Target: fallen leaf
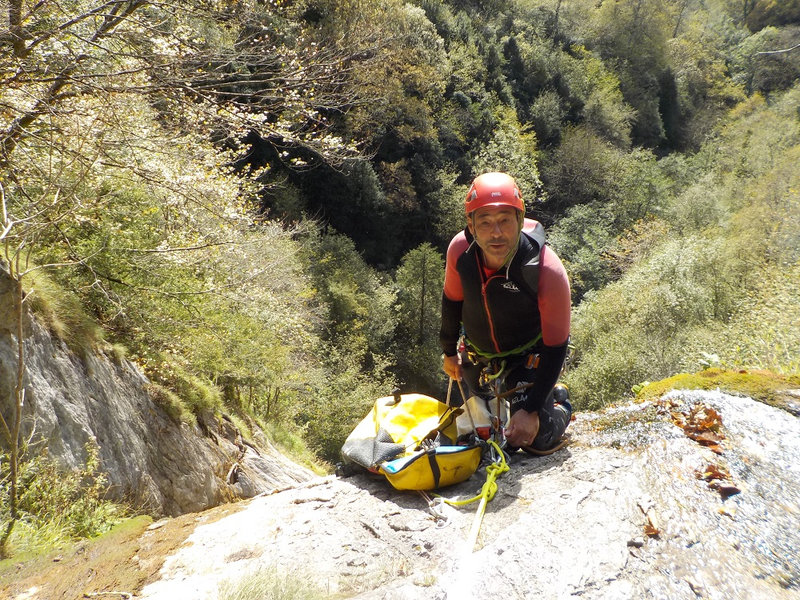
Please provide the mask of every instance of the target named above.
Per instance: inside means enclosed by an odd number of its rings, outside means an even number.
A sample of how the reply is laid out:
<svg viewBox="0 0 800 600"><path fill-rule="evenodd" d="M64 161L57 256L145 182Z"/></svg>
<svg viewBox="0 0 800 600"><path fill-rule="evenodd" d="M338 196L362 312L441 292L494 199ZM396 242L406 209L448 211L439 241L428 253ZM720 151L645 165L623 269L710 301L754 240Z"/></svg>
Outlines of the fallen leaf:
<svg viewBox="0 0 800 600"><path fill-rule="evenodd" d="M660 534L660 530L656 527L648 520L644 527L644 532L647 536L651 537L655 537Z"/></svg>
<svg viewBox="0 0 800 600"><path fill-rule="evenodd" d="M717 454L722 454L723 450L720 444L726 437L721 433L722 425L722 419L719 413L711 407L703 404L696 404L687 412L670 411L670 415L674 424L682 428L688 437L707 447Z"/></svg>
<svg viewBox="0 0 800 600"><path fill-rule="evenodd" d="M731 476L728 470L723 465L716 463L711 463L702 471L697 471L696 473L697 477L706 481L719 480L729 480Z"/></svg>
<svg viewBox="0 0 800 600"><path fill-rule="evenodd" d="M696 473L697 478L708 482L708 487L719 492L723 500L742 491L731 481L731 474L725 466L717 463L710 463L703 471L698 470Z"/></svg>

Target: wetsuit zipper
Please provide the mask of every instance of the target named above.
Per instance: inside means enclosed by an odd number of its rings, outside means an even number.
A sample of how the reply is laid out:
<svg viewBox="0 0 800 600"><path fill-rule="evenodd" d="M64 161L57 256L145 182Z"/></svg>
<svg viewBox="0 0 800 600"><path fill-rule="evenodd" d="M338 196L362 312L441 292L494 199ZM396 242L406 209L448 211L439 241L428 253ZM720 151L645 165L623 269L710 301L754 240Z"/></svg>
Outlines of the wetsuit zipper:
<svg viewBox="0 0 800 600"><path fill-rule="evenodd" d="M481 280L481 292L484 309L485 311L491 339L494 346L494 352L501 352L500 346L497 340L491 312L489 306L486 290L489 283L494 277L502 277L496 273L486 277L480 260L476 252L476 258L478 265L478 270Z"/></svg>

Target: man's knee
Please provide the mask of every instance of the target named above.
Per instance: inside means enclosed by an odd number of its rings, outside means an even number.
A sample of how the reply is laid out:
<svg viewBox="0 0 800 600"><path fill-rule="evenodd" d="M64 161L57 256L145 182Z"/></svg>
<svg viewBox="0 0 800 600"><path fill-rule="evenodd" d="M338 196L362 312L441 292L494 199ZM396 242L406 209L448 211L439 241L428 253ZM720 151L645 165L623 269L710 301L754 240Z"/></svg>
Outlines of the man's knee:
<svg viewBox="0 0 800 600"><path fill-rule="evenodd" d="M540 426L539 433L534 441L532 445L534 449L542 451L548 450L557 445L564 433L568 425L571 416L569 410L565 407L561 405L555 405L551 410L545 411L540 411Z"/></svg>

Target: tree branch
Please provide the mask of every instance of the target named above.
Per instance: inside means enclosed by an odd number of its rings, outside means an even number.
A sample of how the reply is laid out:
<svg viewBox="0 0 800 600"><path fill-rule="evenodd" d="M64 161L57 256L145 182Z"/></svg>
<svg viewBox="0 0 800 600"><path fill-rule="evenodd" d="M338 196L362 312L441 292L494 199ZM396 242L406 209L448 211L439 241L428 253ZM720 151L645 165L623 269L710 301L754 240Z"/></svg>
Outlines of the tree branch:
<svg viewBox="0 0 800 600"><path fill-rule="evenodd" d="M755 55L765 55L778 54L787 53L799 48L800 48L800 42L794 46L786 49L768 51L764 51L756 52Z"/></svg>
<svg viewBox="0 0 800 600"><path fill-rule="evenodd" d="M37 119L51 110L53 103L57 100L62 89L70 83L72 74L77 69L79 65L89 57L89 53L83 52L74 58L53 81L45 93L43 97L39 98L31 109L14 120L5 131L0 134L0 167L7 167L9 157L14 150L20 138L28 127ZM104 20L93 34L89 40L93 44L106 36L118 25L144 4L146 0L128 0L124 2L116 0L99 8L113 7L111 11L105 15ZM21 0L12 0L12 9L14 4L19 4L21 19ZM91 11L81 18L85 18L97 11ZM26 48L21 56L28 52L30 48Z"/></svg>

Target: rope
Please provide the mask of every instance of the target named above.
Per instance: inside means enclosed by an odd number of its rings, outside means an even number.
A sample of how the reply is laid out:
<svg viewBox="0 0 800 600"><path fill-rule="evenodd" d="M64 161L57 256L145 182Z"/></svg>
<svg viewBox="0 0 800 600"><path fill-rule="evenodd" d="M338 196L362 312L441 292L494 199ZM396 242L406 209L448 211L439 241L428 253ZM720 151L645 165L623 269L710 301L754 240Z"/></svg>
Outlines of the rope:
<svg viewBox="0 0 800 600"><path fill-rule="evenodd" d="M483 351L476 347L471 341L467 340L468 345L476 354L482 358L490 359L499 358L506 358L514 355L523 353L536 345L542 338L542 333L540 332L534 339L516 348L507 351L496 353L491 353Z"/></svg>
<svg viewBox="0 0 800 600"><path fill-rule="evenodd" d="M536 456L547 456L552 454L560 450L569 444L570 440L569 436L567 434L555 447L545 450L540 450L536 449L531 446L525 446L521 447L523 451Z"/></svg>
<svg viewBox="0 0 800 600"><path fill-rule="evenodd" d="M496 480L501 474L511 470L505 459L505 454L496 442L489 440L486 443L493 447L499 457L497 461L487 465L486 470L487 478L480 491L477 495L471 498L463 500L455 500L443 499L444 502L453 506L463 506L485 498L487 502L492 500L498 489Z"/></svg>
<svg viewBox="0 0 800 600"><path fill-rule="evenodd" d="M498 488L496 481L497 477L503 473L509 470L504 453L497 443L492 440L488 440L487 444L497 453L498 460L486 466L487 478L479 494L472 498L458 501L454 500L442 499L446 504L454 506L462 506L480 500L480 503L465 547L470 553L474 549L485 512L486 506L491 499L495 496Z"/></svg>
<svg viewBox="0 0 800 600"><path fill-rule="evenodd" d="M490 374L485 375L485 379L487 383L492 381L496 379L501 376L504 372L506 368L506 361L504 358L501 362L500 366L496 373L489 375Z"/></svg>

